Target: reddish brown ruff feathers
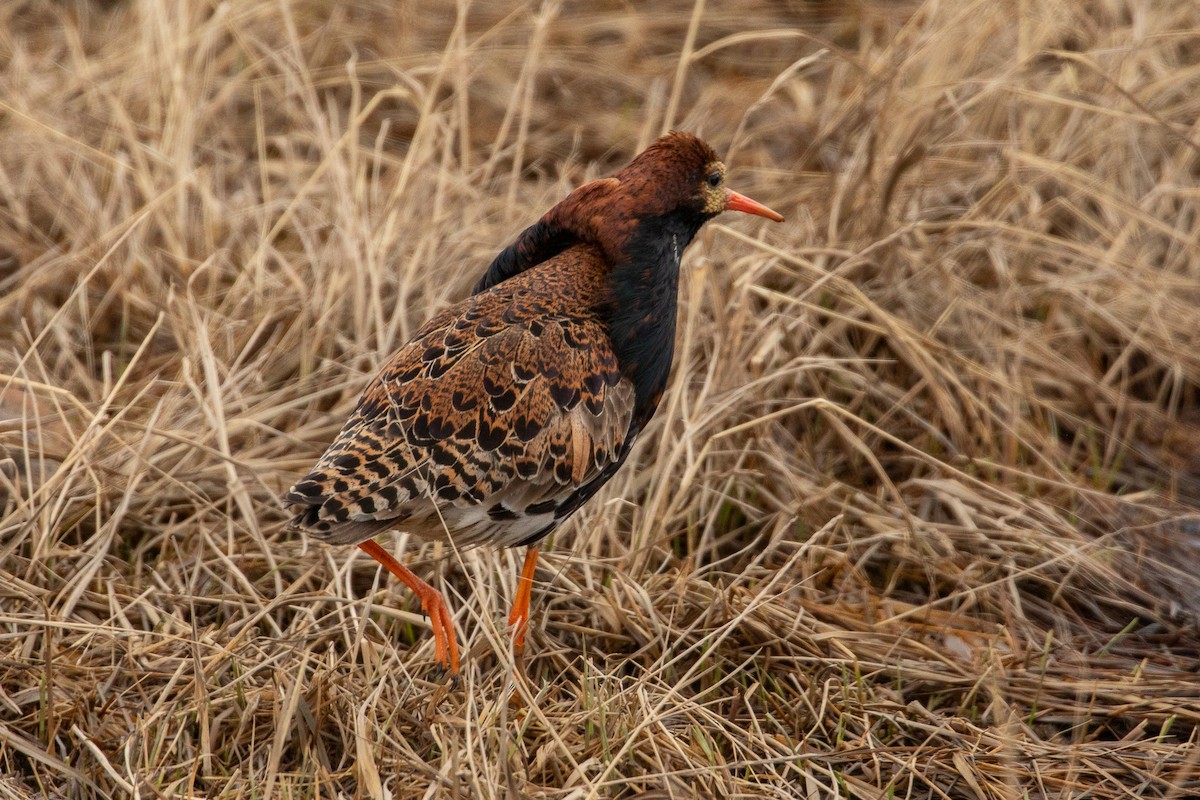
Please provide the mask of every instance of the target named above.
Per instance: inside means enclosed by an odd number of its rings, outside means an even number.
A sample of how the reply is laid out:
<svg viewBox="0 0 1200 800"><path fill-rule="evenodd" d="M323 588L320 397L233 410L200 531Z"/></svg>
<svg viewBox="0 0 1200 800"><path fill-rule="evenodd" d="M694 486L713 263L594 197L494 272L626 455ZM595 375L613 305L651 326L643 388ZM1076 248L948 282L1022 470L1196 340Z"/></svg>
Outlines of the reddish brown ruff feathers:
<svg viewBox="0 0 1200 800"><path fill-rule="evenodd" d="M398 528L426 538L451 540L456 546L535 544L589 499L616 472L661 398L673 357L678 272L681 254L704 222L727 208L781 220L780 215L724 187L724 167L707 144L688 133L665 135L614 176L582 186L550 210L496 257L469 298L437 314L389 361L367 387L340 434L310 472L284 495L294 528L333 543L359 543L421 597L430 614L440 663L458 668L452 619L438 593L368 540L383 529ZM511 619L523 634L537 550L531 547Z"/></svg>
<svg viewBox="0 0 1200 800"><path fill-rule="evenodd" d="M551 259L572 244L587 242L598 247L609 267L628 260L627 249L641 221L664 216L679 207L680 199L692 194L705 176L704 168L719 161L714 151L705 142L690 134L674 132L661 138L613 176L585 184L551 209L539 220L520 234L515 242L498 256L475 287L475 292L486 290L519 272Z"/></svg>

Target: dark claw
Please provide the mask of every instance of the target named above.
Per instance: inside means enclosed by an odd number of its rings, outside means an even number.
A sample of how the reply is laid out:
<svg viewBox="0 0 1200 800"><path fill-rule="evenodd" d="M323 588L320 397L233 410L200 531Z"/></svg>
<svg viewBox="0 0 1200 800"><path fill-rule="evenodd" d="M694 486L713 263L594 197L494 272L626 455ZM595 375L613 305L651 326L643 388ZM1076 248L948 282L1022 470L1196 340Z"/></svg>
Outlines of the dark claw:
<svg viewBox="0 0 1200 800"><path fill-rule="evenodd" d="M434 682L440 684L437 693L443 695L459 688L460 678L460 673L456 671L452 671L444 664L439 663L434 667L432 678Z"/></svg>

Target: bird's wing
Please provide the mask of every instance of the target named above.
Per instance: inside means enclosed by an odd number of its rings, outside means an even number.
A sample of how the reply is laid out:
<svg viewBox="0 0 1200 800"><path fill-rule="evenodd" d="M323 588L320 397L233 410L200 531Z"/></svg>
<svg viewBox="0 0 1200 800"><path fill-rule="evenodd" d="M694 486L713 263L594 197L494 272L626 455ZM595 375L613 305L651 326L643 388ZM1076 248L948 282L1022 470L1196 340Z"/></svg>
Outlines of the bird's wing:
<svg viewBox="0 0 1200 800"><path fill-rule="evenodd" d="M391 526L436 539L449 535L460 547L490 541L510 545L541 537L584 501L616 470L632 442L633 388L621 375L604 327L595 318L548 312L533 292L506 290L477 295L436 317L386 364L369 386L337 438L307 476L295 484L284 498L294 514L293 526L335 543L357 542Z"/></svg>

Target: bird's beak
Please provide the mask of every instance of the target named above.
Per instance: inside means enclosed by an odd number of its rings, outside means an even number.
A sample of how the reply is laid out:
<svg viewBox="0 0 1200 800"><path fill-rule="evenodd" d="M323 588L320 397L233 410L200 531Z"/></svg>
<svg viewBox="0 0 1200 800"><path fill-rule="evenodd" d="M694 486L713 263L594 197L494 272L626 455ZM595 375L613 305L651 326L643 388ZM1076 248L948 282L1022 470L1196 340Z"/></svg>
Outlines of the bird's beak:
<svg viewBox="0 0 1200 800"><path fill-rule="evenodd" d="M728 189L728 195L725 210L739 211L764 217L776 222L785 221L783 216L752 199Z"/></svg>

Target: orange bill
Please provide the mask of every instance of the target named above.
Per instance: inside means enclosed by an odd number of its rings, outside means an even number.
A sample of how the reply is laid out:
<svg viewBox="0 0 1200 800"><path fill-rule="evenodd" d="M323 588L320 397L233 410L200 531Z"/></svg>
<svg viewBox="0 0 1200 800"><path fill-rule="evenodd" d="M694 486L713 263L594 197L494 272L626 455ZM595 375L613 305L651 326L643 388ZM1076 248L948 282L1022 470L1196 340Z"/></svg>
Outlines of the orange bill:
<svg viewBox="0 0 1200 800"><path fill-rule="evenodd" d="M726 210L738 211L764 217L777 222L782 222L784 217L758 202L736 192L729 190L726 206Z"/></svg>

